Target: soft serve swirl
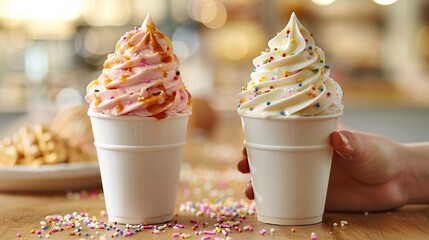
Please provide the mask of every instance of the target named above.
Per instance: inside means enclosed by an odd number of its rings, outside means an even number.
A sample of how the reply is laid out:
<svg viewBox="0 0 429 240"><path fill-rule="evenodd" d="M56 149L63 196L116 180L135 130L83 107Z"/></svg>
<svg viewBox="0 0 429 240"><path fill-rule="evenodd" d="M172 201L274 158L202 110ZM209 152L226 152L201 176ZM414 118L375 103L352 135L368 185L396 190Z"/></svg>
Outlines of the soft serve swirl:
<svg viewBox="0 0 429 240"><path fill-rule="evenodd" d="M338 83L329 77L330 73L329 67L325 62L324 51L315 45L312 35L304 28L296 17L293 12L286 27L273 38L268 43L269 48L253 60L255 70L251 74L251 80L237 97L239 102L238 113L248 115L262 117L303 116L326 115L339 114L343 112L342 97L342 91Z"/></svg>
<svg viewBox="0 0 429 240"><path fill-rule="evenodd" d="M87 87L86 101L90 104L90 111L99 112L109 116L132 115L146 117L155 117L159 119L180 114L186 114L191 112L191 96L185 87L180 75L179 66L179 62L173 51L170 41L165 35L156 28L149 14L140 28L136 28L128 32L117 42L114 53L108 55L101 74L97 79L92 81Z"/></svg>

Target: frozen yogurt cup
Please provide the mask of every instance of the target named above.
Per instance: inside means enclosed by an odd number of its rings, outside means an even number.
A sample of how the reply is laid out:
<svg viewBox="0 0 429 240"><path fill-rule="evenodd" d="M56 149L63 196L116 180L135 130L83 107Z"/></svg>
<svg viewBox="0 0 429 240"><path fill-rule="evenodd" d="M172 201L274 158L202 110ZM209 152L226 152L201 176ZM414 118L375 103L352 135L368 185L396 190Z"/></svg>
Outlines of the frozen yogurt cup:
<svg viewBox="0 0 429 240"><path fill-rule="evenodd" d="M141 26L137 27L120 38L113 53L108 55L101 75L87 86L86 100L90 105L88 112L91 121L99 162L108 219L112 222L135 224L167 222L173 218L178 187L183 149L185 143L188 119L192 108L191 94L186 90L179 71L179 62L174 53L169 39L157 29L149 14Z"/></svg>
<svg viewBox="0 0 429 240"><path fill-rule="evenodd" d="M283 225L304 225L317 223L322 221L333 152L329 139L331 133L337 130L339 118L343 114L342 91L338 83L329 76L330 68L326 63L323 51L315 45L312 34L307 31L298 20L294 12L285 28L269 41L269 48L253 60L255 69L251 74L251 79L237 96L238 102L238 112L241 117L256 204L257 217L260 222Z"/></svg>

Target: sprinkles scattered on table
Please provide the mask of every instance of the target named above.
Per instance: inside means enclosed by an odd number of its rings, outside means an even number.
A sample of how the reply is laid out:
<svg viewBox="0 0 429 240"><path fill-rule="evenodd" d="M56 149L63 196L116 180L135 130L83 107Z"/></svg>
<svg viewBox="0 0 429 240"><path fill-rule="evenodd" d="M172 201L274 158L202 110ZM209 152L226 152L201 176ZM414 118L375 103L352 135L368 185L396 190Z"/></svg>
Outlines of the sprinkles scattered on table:
<svg viewBox="0 0 429 240"><path fill-rule="evenodd" d="M181 184L195 188L203 183L207 188L206 192L201 196L188 189L195 198L209 197L200 201L187 201L180 204L175 219L169 222L160 224L121 224L104 221L107 217L106 211L102 210L95 214L76 211L66 214L51 214L40 220L38 228L30 230L26 233L20 232L16 233L17 239L43 239L47 238L54 239L113 239L128 238L145 239L157 235L163 235L176 239L225 240L231 240L235 237L245 238L250 235L239 235L243 234L251 234L252 238L262 238L279 237L292 234L292 236L298 232L302 233L303 229L298 231L299 227L290 227L286 226L276 227L260 223L256 225L249 224L249 218L254 222L256 214L255 205L253 201L242 199L237 200L232 197L233 193L229 192L231 185L244 183L246 179L233 168L226 171L219 171L193 167L185 165L182 170L185 174L181 175ZM86 200L103 201L103 193L98 190L83 191L77 192L66 192L66 198L71 201ZM329 223L338 230L342 229L348 225L348 221L342 220L337 223ZM312 240L318 240L316 233L311 233L307 239ZM216 196L212 194L216 189Z"/></svg>

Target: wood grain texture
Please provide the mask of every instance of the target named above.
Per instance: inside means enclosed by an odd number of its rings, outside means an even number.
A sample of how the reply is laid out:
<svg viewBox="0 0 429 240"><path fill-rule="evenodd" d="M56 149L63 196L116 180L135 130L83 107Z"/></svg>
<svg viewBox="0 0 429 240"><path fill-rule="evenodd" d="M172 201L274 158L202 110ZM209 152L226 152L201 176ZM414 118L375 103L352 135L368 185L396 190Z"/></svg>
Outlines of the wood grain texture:
<svg viewBox="0 0 429 240"><path fill-rule="evenodd" d="M255 216L250 216L245 219L241 226L250 225L254 227L254 232L230 233L231 239L310 239L311 232L315 232L319 239L383 239L398 240L429 239L429 205L409 205L397 210L389 212L373 213L366 215L362 213L353 214L331 213L326 213L322 223L308 226L277 226L265 224L258 222ZM90 216L96 216L100 220L108 220L99 213L105 209L104 200L91 198L76 200L67 198L65 193L35 194L16 194L0 193L0 240L18 239L15 234L20 233L24 239L38 239L37 235L31 234L31 230L39 230L41 221L48 215L55 214L63 215L74 212L88 212ZM179 232L190 233L193 239L200 239L200 236L195 236L189 219L195 219L199 221L209 220L209 227L199 229L211 229L216 220L203 217L196 217L192 214L179 212L175 219L180 223L185 225L184 229ZM130 238L139 239L173 239L171 234L180 230L169 229L164 233L153 235L149 229ZM69 236L72 229L51 235L50 239L80 239L85 237ZM272 235L261 236L258 231L264 229L268 232L272 227L277 231ZM107 239L111 239L112 231L98 230L101 235L105 234ZM84 230L99 239L95 234L96 230L91 230L85 227ZM342 220L348 221L347 225L343 227L339 226ZM178 203L186 200L184 196L179 195ZM296 229L295 233L291 231L292 227ZM219 233L216 237L225 237ZM198 201L198 199L186 199ZM334 227L335 222L338 226Z"/></svg>

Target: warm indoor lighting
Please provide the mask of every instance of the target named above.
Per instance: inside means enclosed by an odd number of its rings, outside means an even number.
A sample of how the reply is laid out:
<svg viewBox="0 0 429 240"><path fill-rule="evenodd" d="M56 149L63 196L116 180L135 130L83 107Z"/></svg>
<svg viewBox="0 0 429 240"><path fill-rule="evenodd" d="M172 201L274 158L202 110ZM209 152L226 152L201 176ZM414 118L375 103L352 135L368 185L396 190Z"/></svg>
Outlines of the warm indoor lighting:
<svg viewBox="0 0 429 240"><path fill-rule="evenodd" d="M175 31L172 36L171 40L173 45L174 51L178 57L180 61L185 61L190 57L197 52L198 49L200 44L198 43L200 42L198 32L194 29L189 27L183 26L179 26Z"/></svg>
<svg viewBox="0 0 429 240"><path fill-rule="evenodd" d="M191 18L196 21L203 23L206 27L210 28L215 29L222 27L225 23L227 19L227 11L223 3L213 0L194 0L189 2L188 7L188 13Z"/></svg>
<svg viewBox="0 0 429 240"><path fill-rule="evenodd" d="M168 10L168 8L167 1L149 1L133 0L132 3L132 20L134 21L131 23L137 26L141 26L142 23L147 15L148 14L150 13L155 23L160 24L167 14Z"/></svg>
<svg viewBox="0 0 429 240"><path fill-rule="evenodd" d="M131 6L129 1L115 0L86 0L84 5L83 12L83 16L87 23L93 26L121 26L126 24L130 19Z"/></svg>
<svg viewBox="0 0 429 240"><path fill-rule="evenodd" d="M1 2L0 17L3 18L13 20L59 20L70 21L75 20L79 18L81 14L81 9L83 4L83 0L40 0L36 1L30 0L3 0Z"/></svg>
<svg viewBox="0 0 429 240"><path fill-rule="evenodd" d="M331 4L336 0L312 0L312 2L318 5L322 6L326 6Z"/></svg>
<svg viewBox="0 0 429 240"><path fill-rule="evenodd" d="M249 50L249 38L243 33L239 31L231 31L223 38L222 47L224 56L231 60L235 60L235 61L243 59L247 54Z"/></svg>
<svg viewBox="0 0 429 240"><path fill-rule="evenodd" d="M210 28L215 29L222 27L225 23L227 19L227 12L225 7L222 3L215 1L210 1L206 3L202 9L201 14L201 22L206 26Z"/></svg>
<svg viewBox="0 0 429 240"><path fill-rule="evenodd" d="M429 47L427 43L429 42L429 26L425 26L419 30L416 41L418 50L422 53L429 56Z"/></svg>
<svg viewBox="0 0 429 240"><path fill-rule="evenodd" d="M396 2L398 0L373 0L374 2L380 5L390 5Z"/></svg>

